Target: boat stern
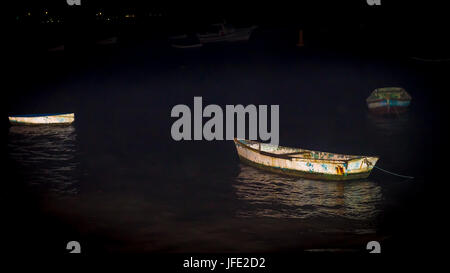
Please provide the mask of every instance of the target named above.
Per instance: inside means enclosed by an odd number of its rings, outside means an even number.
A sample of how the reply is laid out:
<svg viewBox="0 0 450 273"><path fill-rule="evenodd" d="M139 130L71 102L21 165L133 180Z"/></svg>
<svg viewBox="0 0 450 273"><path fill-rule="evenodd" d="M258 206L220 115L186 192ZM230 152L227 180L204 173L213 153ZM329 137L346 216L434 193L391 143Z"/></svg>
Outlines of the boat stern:
<svg viewBox="0 0 450 273"><path fill-rule="evenodd" d="M373 168L377 162L379 158L380 157L360 157L362 158L358 158L350 160L349 160L346 167L346 171L348 174L369 173L370 173Z"/></svg>

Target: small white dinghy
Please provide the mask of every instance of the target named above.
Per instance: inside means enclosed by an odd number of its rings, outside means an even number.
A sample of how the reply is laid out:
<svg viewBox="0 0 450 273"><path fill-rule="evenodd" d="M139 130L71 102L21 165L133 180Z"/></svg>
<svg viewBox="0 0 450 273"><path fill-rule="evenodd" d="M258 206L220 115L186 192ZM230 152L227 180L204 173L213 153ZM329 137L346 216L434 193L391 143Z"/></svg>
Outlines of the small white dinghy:
<svg viewBox="0 0 450 273"><path fill-rule="evenodd" d="M347 180L364 179L369 176L379 158L375 156L351 155L339 154L287 147L278 146L249 140L235 138L234 140L238 155L242 162L260 169L266 170L272 172L301 177L309 179L328 180Z"/></svg>
<svg viewBox="0 0 450 273"><path fill-rule="evenodd" d="M8 117L11 124L16 125L28 125L51 124L70 124L74 122L75 118L74 113L63 113L61 114L40 114L20 115L16 115Z"/></svg>

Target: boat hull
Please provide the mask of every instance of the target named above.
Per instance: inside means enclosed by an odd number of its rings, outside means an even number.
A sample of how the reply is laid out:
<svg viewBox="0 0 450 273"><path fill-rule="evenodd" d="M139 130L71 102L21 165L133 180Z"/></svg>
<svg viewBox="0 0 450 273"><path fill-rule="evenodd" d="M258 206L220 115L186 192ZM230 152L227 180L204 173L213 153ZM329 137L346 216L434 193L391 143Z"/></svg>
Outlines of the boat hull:
<svg viewBox="0 0 450 273"><path fill-rule="evenodd" d="M369 176L371 171L368 171L363 173L343 175L336 175L320 173L313 173L302 171L292 169L272 167L273 166L268 166L254 162L243 157L239 156L241 162L250 166L263 170L284 175L294 176L304 178L318 180L325 180L338 181L353 180L364 179Z"/></svg>
<svg viewBox="0 0 450 273"><path fill-rule="evenodd" d="M380 101L368 102L367 104L370 111L377 114L394 114L403 113L407 111L410 104L410 100L378 100Z"/></svg>
<svg viewBox="0 0 450 273"><path fill-rule="evenodd" d="M62 114L40 115L30 115L10 116L9 119L10 123L14 125L39 125L44 124L48 125L53 124L58 124L62 125L66 124L70 124L74 122L75 116L73 113L68 113L66 114Z"/></svg>
<svg viewBox="0 0 450 273"><path fill-rule="evenodd" d="M275 155L272 156L268 153L249 147L246 143L239 140L235 140L235 144L240 160L244 163L263 170L281 174L319 180L349 180L364 179L368 177L377 161L379 157L351 157L345 160L343 155L323 153L329 155L333 155L334 158L321 159L315 158L285 158ZM319 155L321 152L310 151Z"/></svg>
<svg viewBox="0 0 450 273"><path fill-rule="evenodd" d="M372 113L379 114L397 114L401 113L406 112L410 104L412 98L403 88L399 87L386 87L382 88L378 88L373 91L370 96L366 99L367 105L369 109Z"/></svg>

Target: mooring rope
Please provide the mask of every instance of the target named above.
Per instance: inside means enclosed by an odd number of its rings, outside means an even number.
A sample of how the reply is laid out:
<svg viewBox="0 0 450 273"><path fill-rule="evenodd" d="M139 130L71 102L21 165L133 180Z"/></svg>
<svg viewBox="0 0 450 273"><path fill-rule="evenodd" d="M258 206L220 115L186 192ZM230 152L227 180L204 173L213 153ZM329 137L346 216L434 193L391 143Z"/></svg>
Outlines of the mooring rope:
<svg viewBox="0 0 450 273"><path fill-rule="evenodd" d="M415 178L411 176L409 176L402 175L395 173L391 172L383 169L377 166L374 166L374 168L376 168L382 171L392 175L404 178L413 179Z"/></svg>

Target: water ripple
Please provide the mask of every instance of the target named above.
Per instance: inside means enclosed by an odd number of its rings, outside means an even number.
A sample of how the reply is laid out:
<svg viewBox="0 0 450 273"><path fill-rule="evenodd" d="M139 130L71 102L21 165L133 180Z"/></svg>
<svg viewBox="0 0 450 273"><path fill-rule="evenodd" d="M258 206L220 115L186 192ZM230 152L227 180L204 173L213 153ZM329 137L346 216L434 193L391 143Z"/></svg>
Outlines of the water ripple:
<svg viewBox="0 0 450 273"><path fill-rule="evenodd" d="M17 167L19 172L26 182L38 189L43 190L60 195L72 195L78 192L76 187L77 181L76 174L76 170L79 164L77 156L76 135L75 127L71 126L47 126L12 126L9 131L8 140L8 153L9 159L13 161Z"/></svg>
<svg viewBox="0 0 450 273"><path fill-rule="evenodd" d="M282 176L263 171L241 164L240 167L240 172L233 185L237 196L240 200L244 201L247 205L238 211L238 216L249 217L299 218L322 217L340 217L358 220L367 220L372 219L377 216L380 211L380 205L382 201L382 194L381 187L376 183L368 180L360 181L322 181L302 179L292 177Z"/></svg>

